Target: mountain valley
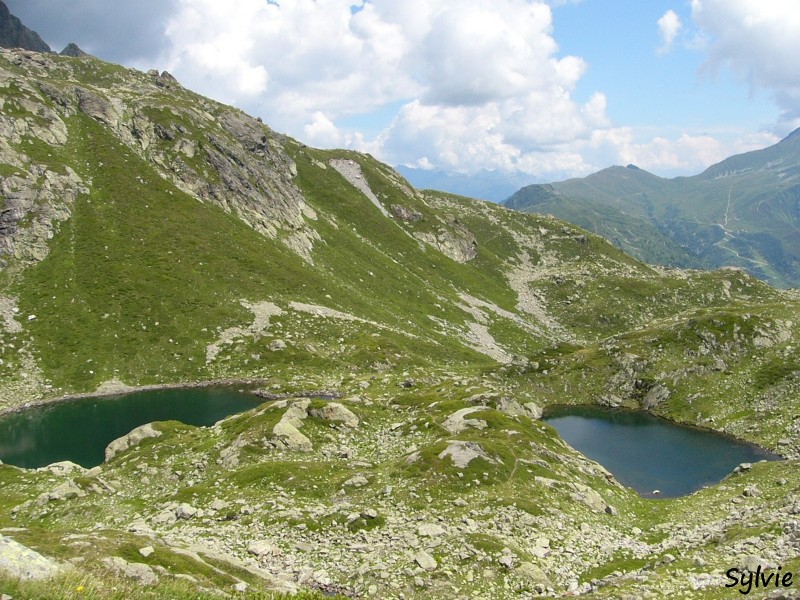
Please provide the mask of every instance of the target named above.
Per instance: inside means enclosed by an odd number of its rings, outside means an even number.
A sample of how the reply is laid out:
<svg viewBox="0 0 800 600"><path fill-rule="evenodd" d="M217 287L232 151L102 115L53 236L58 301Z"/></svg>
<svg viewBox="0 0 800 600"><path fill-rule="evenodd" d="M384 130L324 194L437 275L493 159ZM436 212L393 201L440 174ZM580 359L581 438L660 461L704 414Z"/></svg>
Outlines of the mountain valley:
<svg viewBox="0 0 800 600"><path fill-rule="evenodd" d="M236 109L194 94L166 72L131 70L88 57L0 49L0 410L9 413L81 396L111 396L147 386L226 385L258 387L264 404L204 428L170 421L145 425L111 445L100 467L59 463L31 470L0 464L0 568L8 555L28 566L0 579L0 592L16 598L98 598L325 597L424 598L645 597L728 598L738 593L725 587L728 568L800 570L800 294L771 286L740 269L684 270L641 263L594 233L558 219L440 192L416 190L392 168L363 153L310 148ZM641 410L684 424L720 431L776 452L786 460L743 465L718 484L679 499L645 499L563 442L540 417L549 406L582 403ZM708 186L732 185L736 164L721 173L707 172ZM637 191L654 176L626 169ZM658 253L683 251L679 242L664 242ZM541 189L547 203L563 192ZM778 177L768 164L764 178Z"/></svg>

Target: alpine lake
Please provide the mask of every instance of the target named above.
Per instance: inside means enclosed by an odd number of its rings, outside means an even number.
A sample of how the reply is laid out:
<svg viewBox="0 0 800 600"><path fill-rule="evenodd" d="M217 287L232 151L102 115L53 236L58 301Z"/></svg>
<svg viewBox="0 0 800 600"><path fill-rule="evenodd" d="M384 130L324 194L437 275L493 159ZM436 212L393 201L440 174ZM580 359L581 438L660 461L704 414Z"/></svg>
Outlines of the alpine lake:
<svg viewBox="0 0 800 600"><path fill-rule="evenodd" d="M611 409L594 406L557 406L546 409L543 419L572 447L602 465L622 483L645 497L679 497L718 483L739 464L764 460L780 460L778 456L758 447L713 431L676 424L642 411ZM88 468L103 463L105 447L112 441L149 422L175 420L192 426L209 426L228 416L254 408L264 401L245 389L219 386L138 391L117 396L88 398L35 407L0 417L0 461L25 468L38 468L55 462L68 460Z"/></svg>
<svg viewBox="0 0 800 600"><path fill-rule="evenodd" d="M13 413L0 418L0 460L6 463L27 468L38 468L55 462L68 460L88 468L102 464L106 446L112 441L149 422L175 420L192 426L209 426L230 415L258 407L264 400L238 387L221 386L217 387L199 387L140 391L116 396L98 397L65 401Z"/></svg>
<svg viewBox="0 0 800 600"><path fill-rule="evenodd" d="M542 419L557 431L563 440L586 456L602 465L615 476L620 483L633 489L645 497L680 497L718 483L742 463L752 463L764 460L780 460L779 456L759 447L714 431L677 424L643 411L607 408L596 406L559 406L547 408Z"/></svg>

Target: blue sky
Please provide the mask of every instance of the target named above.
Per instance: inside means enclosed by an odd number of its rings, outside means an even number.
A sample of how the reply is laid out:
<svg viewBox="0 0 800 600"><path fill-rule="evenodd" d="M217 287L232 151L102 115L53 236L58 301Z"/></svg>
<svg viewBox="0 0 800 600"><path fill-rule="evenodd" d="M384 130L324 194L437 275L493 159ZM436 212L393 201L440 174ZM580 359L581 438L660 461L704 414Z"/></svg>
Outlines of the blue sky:
<svg viewBox="0 0 800 600"><path fill-rule="evenodd" d="M554 36L559 43L562 52L585 57L589 69L575 90L578 101L595 91L602 90L608 98L608 115L614 123L643 127L705 130L746 128L750 130L768 129L776 124L779 112L764 91L751 89L750 85L727 68L714 73L704 73L705 53L701 47L694 47L697 30L680 32L669 52L658 52L662 45L657 22L667 11L673 10L684 24L683 28L691 27L691 8L686 2L634 2L627 0L585 0L554 8Z"/></svg>
<svg viewBox="0 0 800 600"><path fill-rule="evenodd" d="M367 0L226 0L114 0L7 0L8 7L57 50L71 40L98 57L137 68L168 69L187 87L263 118L272 128L319 147L346 147L368 152L389 163L469 178L490 171L516 181L543 182L584 175L611 165L632 163L662 176L693 174L730 155L773 144L800 124L800 0Z"/></svg>

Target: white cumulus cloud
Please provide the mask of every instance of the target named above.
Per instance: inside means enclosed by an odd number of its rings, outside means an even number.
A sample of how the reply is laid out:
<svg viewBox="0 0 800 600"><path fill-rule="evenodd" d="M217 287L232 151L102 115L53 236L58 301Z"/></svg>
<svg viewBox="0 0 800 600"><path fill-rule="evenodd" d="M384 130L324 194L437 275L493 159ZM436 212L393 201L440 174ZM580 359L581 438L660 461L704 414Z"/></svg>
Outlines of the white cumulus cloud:
<svg viewBox="0 0 800 600"><path fill-rule="evenodd" d="M582 166L579 157L567 146L590 136L594 128L607 125L605 97L598 92L587 102L577 103L572 94L588 66L580 57L561 56L553 32L551 7L543 1L519 0L371 0L355 7L352 0L292 0L267 2L263 0L177 0L178 6L166 30L169 43L168 67L187 86L260 115L275 128L321 146L347 145L369 150L387 161L468 172L486 168L519 169L537 173ZM395 105L403 107L394 118L386 115L383 132L370 142L346 126L347 119Z"/></svg>
<svg viewBox="0 0 800 600"><path fill-rule="evenodd" d="M678 34L682 27L682 23L679 16L672 10L668 10L658 19L657 23L662 43L659 49L659 53L665 53L670 50Z"/></svg>
<svg viewBox="0 0 800 600"><path fill-rule="evenodd" d="M735 151L756 148L741 132L664 131L663 126L627 128L608 119L606 94L581 87L593 57L570 56L559 48L552 12L580 17L582 0L217 0L119 0L110 14L104 0L5 0L11 9L58 47L71 40L101 57L140 68L167 68L187 87L262 117L271 127L319 147L347 147L369 152L388 162L469 174L489 169L526 173L537 179L553 179L584 174L613 164L631 162L663 174L695 172ZM691 20L668 9L657 22L661 54L678 45L706 53L706 71L731 69L757 89L769 90L784 114L775 131L783 136L800 121L800 0L690 0ZM757 138L761 145L775 140L769 135Z"/></svg>
<svg viewBox="0 0 800 600"><path fill-rule="evenodd" d="M692 0L692 19L702 31L707 41L707 69L714 71L727 66L747 79L754 88L762 88L770 91L783 112L782 129L800 126L800 23L800 0Z"/></svg>
<svg viewBox="0 0 800 600"><path fill-rule="evenodd" d="M739 132L718 132L714 135L681 133L672 139L659 135L649 136L630 127L597 129L593 134L591 140L578 148L581 155L589 162L612 158L614 163L622 165L633 164L646 170L667 176L682 173L698 173L707 167L732 155L759 149L778 142L780 138L770 133L746 134Z"/></svg>

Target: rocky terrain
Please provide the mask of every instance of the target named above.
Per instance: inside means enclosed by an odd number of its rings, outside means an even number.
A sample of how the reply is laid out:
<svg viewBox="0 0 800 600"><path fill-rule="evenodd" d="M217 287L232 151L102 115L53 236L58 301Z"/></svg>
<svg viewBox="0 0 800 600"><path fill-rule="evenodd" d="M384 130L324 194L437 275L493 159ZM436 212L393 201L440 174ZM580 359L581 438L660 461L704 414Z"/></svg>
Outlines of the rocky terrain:
<svg viewBox="0 0 800 600"><path fill-rule="evenodd" d="M652 267L636 261L603 239L562 221L442 193L416 191L391 168L364 154L313 149L271 130L257 119L192 93L166 72L139 73L91 58L3 49L0 62L0 409L143 386L255 379L263 381L263 405L203 429L166 421L144 426L108 447L104 464L89 469L66 462L32 470L0 464L0 569L0 592L16 597L271 597L286 593L386 598L735 597L724 576L726 569L763 565L798 572L800 535L798 300L796 292L777 290L739 270L685 271ZM568 446L539 417L550 404L597 404L645 409L673 420L723 431L780 453L787 461L743 465L722 483L681 499L643 499Z"/></svg>

